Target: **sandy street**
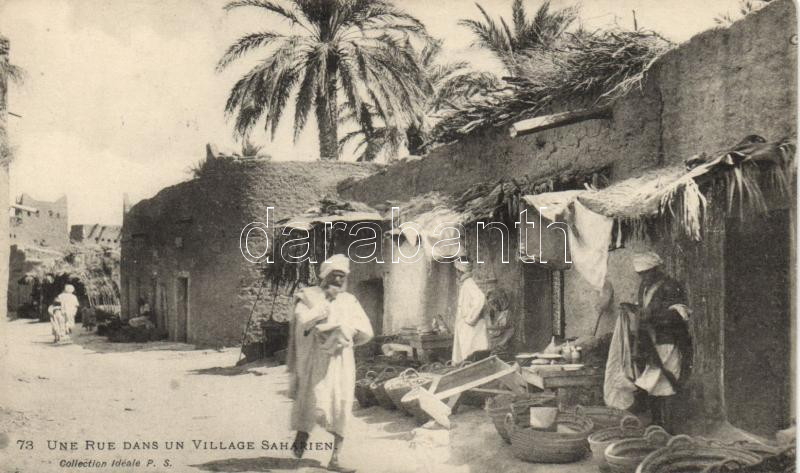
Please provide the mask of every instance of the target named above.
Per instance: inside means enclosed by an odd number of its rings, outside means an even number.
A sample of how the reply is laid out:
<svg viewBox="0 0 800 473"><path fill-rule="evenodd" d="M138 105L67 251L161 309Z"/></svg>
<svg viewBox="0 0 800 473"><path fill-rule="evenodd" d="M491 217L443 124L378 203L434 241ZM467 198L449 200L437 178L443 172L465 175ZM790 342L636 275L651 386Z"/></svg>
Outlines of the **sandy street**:
<svg viewBox="0 0 800 473"><path fill-rule="evenodd" d="M79 333L72 344L53 346L49 324L18 320L3 324L3 336L0 459L4 471L38 472L59 471L170 472L197 471L243 472L323 471L330 454L331 437L319 429L311 435L316 449L299 462L292 458L288 446L293 434L288 431L289 402L284 393L287 382L285 368L262 365L232 368L238 357L238 349L201 350L179 343L120 344L107 342L105 338ZM344 459L361 472L443 472L478 473L488 471L596 471L596 466L589 462L561 467L527 464L514 459L481 409L467 408L454 417L455 426L448 439L445 432L417 435L413 421L399 413L375 407L356 410Z"/></svg>

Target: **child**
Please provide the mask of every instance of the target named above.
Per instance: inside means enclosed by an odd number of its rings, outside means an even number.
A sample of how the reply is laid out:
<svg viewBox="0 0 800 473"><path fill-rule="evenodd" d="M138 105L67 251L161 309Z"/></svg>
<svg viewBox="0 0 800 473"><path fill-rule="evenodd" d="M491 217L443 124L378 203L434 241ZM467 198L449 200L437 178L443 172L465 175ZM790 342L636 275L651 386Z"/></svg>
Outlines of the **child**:
<svg viewBox="0 0 800 473"><path fill-rule="evenodd" d="M64 336L65 338L65 315L62 307L60 301L56 300L48 308L48 312L50 315L50 320L55 344L59 343Z"/></svg>

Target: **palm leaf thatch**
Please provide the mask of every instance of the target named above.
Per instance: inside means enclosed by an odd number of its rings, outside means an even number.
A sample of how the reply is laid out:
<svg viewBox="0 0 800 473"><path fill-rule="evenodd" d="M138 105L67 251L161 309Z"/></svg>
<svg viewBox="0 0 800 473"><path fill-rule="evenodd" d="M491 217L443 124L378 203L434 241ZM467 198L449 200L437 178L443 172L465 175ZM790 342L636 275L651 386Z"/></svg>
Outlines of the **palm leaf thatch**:
<svg viewBox="0 0 800 473"><path fill-rule="evenodd" d="M84 287L90 306L116 307L115 312L119 310L120 300L119 275L120 265L120 256L118 252L106 250L99 247L72 245L66 251L63 257L53 259L34 268L26 277L44 283L59 279L79 282Z"/></svg>
<svg viewBox="0 0 800 473"><path fill-rule="evenodd" d="M690 169L683 165L674 166L648 171L638 177L626 180L599 191L582 193L577 199L592 211L614 218L634 228L640 228L648 221L662 218L671 223L682 233L693 240L701 240L704 220L707 214L708 201L703 189L719 181L726 187L727 203L725 210L729 215L743 219L748 215L762 214L769 210L767 194L773 195L777 201L786 201L791 194L791 183L795 177L794 159L796 144L790 140L768 143L760 137L752 136L733 148L716 153L716 157ZM693 162L698 160L694 157L686 162Z"/></svg>
<svg viewBox="0 0 800 473"><path fill-rule="evenodd" d="M483 99L468 106L459 108L439 122L433 129L432 140L439 143L455 141L476 130L507 125L512 122L542 114L563 103L582 98L592 100L597 105L608 104L639 86L651 65L673 45L656 33L644 31L614 31L568 34L557 48L530 50L518 56L521 75L504 78L508 85L490 93Z"/></svg>
<svg viewBox="0 0 800 473"><path fill-rule="evenodd" d="M273 139L289 99L295 97L294 138L298 139L313 108L318 125L320 157L324 159L339 159L338 127L342 105L355 112L355 117L360 120L363 103L380 112L384 120L411 121L425 92L420 70L407 40L409 36L428 39L424 26L416 19L384 0L327 0L317 1L291 0L279 1L257 0L239 0L228 3L226 10L248 7L258 8L289 21L292 34L264 31L245 35L231 45L219 61L217 69L222 70L245 55L257 50L268 51L268 56L256 65L232 87L225 111L234 118L234 128L237 134L245 137L261 120Z"/></svg>

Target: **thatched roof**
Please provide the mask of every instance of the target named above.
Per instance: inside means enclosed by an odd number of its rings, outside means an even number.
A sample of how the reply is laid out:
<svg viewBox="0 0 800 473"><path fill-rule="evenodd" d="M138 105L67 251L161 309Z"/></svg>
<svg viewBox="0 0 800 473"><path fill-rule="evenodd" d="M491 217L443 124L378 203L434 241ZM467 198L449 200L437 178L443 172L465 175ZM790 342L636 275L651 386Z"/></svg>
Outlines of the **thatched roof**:
<svg viewBox="0 0 800 473"><path fill-rule="evenodd" d="M696 240L701 239L701 225L708 201L701 191L701 185L716 179L724 180L728 194L727 211L732 211L736 200L740 216L746 208L762 213L768 210L764 192L773 191L782 196L790 196L790 184L795 172L794 161L796 146L794 142L789 140L768 143L761 137L751 135L733 148L716 153L710 157L704 154L688 158L685 165L650 170L637 177L622 181L602 190L583 193L577 197L582 204L592 211L617 219L631 221L663 216L668 216L684 230L686 235Z"/></svg>
<svg viewBox="0 0 800 473"><path fill-rule="evenodd" d="M57 276L65 276L69 279L79 281L84 286L91 305L119 305L119 272L120 256L118 252L92 247L73 245L68 248L63 256L47 260L26 274L25 281L31 281L36 280L43 284L51 283Z"/></svg>

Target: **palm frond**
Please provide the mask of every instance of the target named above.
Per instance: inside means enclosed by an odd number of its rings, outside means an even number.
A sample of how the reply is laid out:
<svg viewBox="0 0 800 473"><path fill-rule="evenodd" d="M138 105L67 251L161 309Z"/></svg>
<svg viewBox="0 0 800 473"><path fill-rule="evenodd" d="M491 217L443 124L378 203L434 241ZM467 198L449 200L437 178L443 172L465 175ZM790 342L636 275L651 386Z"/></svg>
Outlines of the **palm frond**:
<svg viewBox="0 0 800 473"><path fill-rule="evenodd" d="M228 3L223 8L227 11L242 7L255 7L262 8L290 20L293 24L300 23L300 20L296 14L291 10L275 2L267 0L236 0Z"/></svg>
<svg viewBox="0 0 800 473"><path fill-rule="evenodd" d="M221 71L226 67L249 51L258 48L268 45L279 39L284 38L284 36L273 32L266 31L249 34L240 38L229 47L216 66L217 72Z"/></svg>

